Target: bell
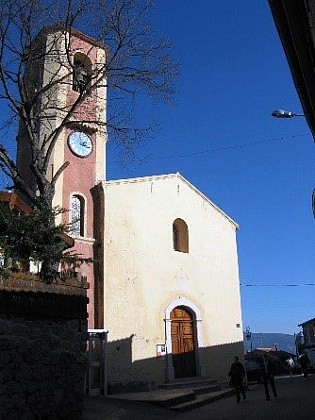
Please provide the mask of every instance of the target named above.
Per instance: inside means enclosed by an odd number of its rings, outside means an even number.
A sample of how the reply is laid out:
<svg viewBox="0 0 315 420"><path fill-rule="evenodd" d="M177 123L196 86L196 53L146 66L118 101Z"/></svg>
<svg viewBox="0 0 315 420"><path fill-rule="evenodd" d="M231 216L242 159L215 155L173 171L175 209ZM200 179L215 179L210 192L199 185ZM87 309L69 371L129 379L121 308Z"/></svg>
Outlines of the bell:
<svg viewBox="0 0 315 420"><path fill-rule="evenodd" d="M79 83L84 83L86 79L87 75L87 72L83 69L79 68L81 69L77 69L76 74L76 78Z"/></svg>

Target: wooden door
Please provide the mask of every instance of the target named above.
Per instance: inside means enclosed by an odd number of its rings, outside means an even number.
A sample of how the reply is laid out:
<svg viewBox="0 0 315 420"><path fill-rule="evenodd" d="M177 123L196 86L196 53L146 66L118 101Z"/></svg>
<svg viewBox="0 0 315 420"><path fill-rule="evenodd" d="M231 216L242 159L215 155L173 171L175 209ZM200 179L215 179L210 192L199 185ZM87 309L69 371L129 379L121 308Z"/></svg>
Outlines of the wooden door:
<svg viewBox="0 0 315 420"><path fill-rule="evenodd" d="M195 349L195 328L192 315L185 307L176 307L171 313L172 356L175 378L191 377L196 376Z"/></svg>

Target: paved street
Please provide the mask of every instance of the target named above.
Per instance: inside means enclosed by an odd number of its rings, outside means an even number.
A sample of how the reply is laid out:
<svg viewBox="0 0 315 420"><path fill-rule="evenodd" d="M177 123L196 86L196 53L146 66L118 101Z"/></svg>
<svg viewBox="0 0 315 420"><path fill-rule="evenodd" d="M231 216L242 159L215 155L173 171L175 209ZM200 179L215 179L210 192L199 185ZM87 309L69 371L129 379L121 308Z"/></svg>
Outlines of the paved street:
<svg viewBox="0 0 315 420"><path fill-rule="evenodd" d="M84 420L104 419L109 420L119 419L130 420L137 420L178 419L183 420L206 419L225 420L223 419L244 420L260 420L264 419L273 420L311 420L315 418L315 374L306 381L302 376L276 378L276 384L278 392L278 399L271 398L271 402L265 400L263 385L259 384L249 391L247 400L237 404L234 396L220 400L196 409L182 413L173 412L162 408L143 404L120 401L105 401L96 407L97 412L86 412L84 416Z"/></svg>

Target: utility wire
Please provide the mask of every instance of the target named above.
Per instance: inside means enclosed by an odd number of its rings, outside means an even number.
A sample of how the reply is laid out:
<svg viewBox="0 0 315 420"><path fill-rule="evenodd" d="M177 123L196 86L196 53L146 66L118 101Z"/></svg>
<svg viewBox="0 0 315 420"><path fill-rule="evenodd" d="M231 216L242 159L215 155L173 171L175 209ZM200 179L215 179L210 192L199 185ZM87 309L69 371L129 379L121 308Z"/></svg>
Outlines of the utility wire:
<svg viewBox="0 0 315 420"><path fill-rule="evenodd" d="M230 150L239 149L256 146L257 145L266 143L270 142L283 141L288 141L292 139L303 137L310 136L310 133L305 133L303 134L293 135L284 137L272 138L259 140L237 145L229 145L221 147L217 147L212 149L189 153L181 154L160 156L154 157L147 156L141 159L144 160L156 160L176 158L180 158L193 157L201 155L206 154L222 151ZM7 150L15 151L17 145L5 145ZM20 146L20 148L28 149L28 146Z"/></svg>
<svg viewBox="0 0 315 420"><path fill-rule="evenodd" d="M280 303L278 302L276 303L277 307L280 307L289 308L287 307L294 308L315 307L315 305L311 304L304 304L306 303L301 304L297 304L289 302L285 303ZM265 301L267 302L253 302L244 304L244 301L243 304L243 311L245 306L246 306L246 310L248 308L256 308L259 306L265 307L268 306L273 306L274 308L275 303L273 302L269 302Z"/></svg>
<svg viewBox="0 0 315 420"><path fill-rule="evenodd" d="M310 136L310 133L306 133L304 134L294 135L285 137L266 139L259 140L251 142L238 145L234 145L215 148L198 152L189 153L185 154L158 156L160 157L150 157L148 156L142 159L143 162L154 160L172 159L177 158L183 158L196 157L204 154L208 154L216 152L246 148L269 142L281 141L285 141L301 137Z"/></svg>
<svg viewBox="0 0 315 420"><path fill-rule="evenodd" d="M315 286L315 283L311 283L295 284L244 284L240 283L240 286L245 287L294 287Z"/></svg>

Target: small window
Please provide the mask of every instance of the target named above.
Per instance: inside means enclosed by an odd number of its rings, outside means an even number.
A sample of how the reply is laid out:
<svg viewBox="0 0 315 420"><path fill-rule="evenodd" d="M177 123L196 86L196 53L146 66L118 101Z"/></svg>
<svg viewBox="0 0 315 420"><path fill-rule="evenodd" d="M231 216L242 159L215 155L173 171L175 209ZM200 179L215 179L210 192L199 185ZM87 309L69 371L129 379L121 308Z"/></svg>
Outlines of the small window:
<svg viewBox="0 0 315 420"><path fill-rule="evenodd" d="M74 57L73 66L73 81L72 86L73 90L77 92L81 92L89 87L89 82L91 78L91 63L89 58L85 55L81 53L76 53Z"/></svg>
<svg viewBox="0 0 315 420"><path fill-rule="evenodd" d="M173 222L173 246L175 251L183 252L184 253L188 253L189 251L188 227L185 221L179 218Z"/></svg>
<svg viewBox="0 0 315 420"><path fill-rule="evenodd" d="M79 236L84 236L84 210L85 205L84 200L81 196L77 195L73 195L71 199L71 232L72 236L78 237Z"/></svg>

